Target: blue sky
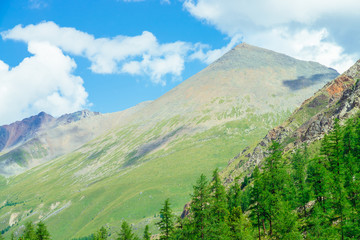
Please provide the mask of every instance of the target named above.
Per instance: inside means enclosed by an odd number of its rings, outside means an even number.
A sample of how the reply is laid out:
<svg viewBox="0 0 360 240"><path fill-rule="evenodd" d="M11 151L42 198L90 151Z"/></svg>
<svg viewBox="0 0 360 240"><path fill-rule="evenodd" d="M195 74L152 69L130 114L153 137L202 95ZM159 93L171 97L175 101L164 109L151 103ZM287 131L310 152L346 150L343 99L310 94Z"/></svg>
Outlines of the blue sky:
<svg viewBox="0 0 360 240"><path fill-rule="evenodd" d="M85 108L105 113L123 110L144 101L157 98L205 67L241 41L278 51L300 59L317 61L341 72L352 65L359 56L358 42L360 41L357 23L360 19L356 9L360 9L360 4L354 0L333 0L313 2L308 0L294 0L291 4L278 0L256 0L251 2L243 0L145 0L141 1L123 0L0 0L0 124L4 124L45 111L55 116Z"/></svg>

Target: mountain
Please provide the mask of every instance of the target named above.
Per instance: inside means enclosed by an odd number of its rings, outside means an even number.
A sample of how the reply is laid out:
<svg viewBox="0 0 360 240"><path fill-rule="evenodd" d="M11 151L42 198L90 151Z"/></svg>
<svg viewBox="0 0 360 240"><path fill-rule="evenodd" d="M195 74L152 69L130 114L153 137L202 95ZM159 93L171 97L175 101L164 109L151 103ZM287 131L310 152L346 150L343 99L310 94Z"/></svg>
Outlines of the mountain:
<svg viewBox="0 0 360 240"><path fill-rule="evenodd" d="M100 135L105 133L114 127L119 125L119 122L138 109L140 109L147 104L143 103L120 113L102 114L85 110L63 115L58 118L55 118L43 112L36 115L8 125L0 126L0 141L2 148L0 154L0 174L7 176L18 174L47 161L70 152L76 149L84 144Z"/></svg>
<svg viewBox="0 0 360 240"><path fill-rule="evenodd" d="M360 109L360 59L349 69L332 81L328 83L311 97L302 103L286 121L269 131L264 138L255 145L247 147L233 159L229 161L227 168L224 169L223 174L226 183L229 184L237 177L243 177L250 174L256 165L261 165L262 160L267 156L267 151L272 141L281 143L285 152L290 152L296 148L302 147L303 144L314 146L323 136L331 131L334 127L335 119L339 119L341 124L345 124L346 120L358 114Z"/></svg>
<svg viewBox="0 0 360 240"><path fill-rule="evenodd" d="M44 220L53 234L54 239L66 239L88 235L95 229L106 224L116 231L122 220L125 219L139 226L157 221L156 215L164 199L170 197L174 211L181 211L182 207L188 200L195 179L202 173L209 175L216 167L223 169L228 161L246 146L255 144L271 129L287 119L297 106L325 84L337 76L337 72L314 62L300 61L279 53L245 44L240 44L208 67L179 85L158 99L118 113L102 114L65 125L60 125L46 132L45 138L56 140L63 139L48 145L54 148L63 142L67 142L67 135L71 139L77 139L78 127L84 135L91 130L98 129L91 140L75 148L66 148L59 157L46 159L43 163L20 174L4 179L0 185L0 221L8 231L18 231L27 220Z"/></svg>
<svg viewBox="0 0 360 240"><path fill-rule="evenodd" d="M37 115L21 120L23 121L18 121L9 125L0 126L0 151L2 151L22 143L31 138L42 128L52 122L54 118L50 115L42 112Z"/></svg>

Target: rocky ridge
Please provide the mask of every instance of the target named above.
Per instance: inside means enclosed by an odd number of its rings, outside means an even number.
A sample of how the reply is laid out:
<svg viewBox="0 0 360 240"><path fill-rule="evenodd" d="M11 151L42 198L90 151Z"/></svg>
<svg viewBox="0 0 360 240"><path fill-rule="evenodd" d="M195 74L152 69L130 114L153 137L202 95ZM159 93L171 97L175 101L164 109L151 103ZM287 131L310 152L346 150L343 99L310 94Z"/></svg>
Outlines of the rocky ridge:
<svg viewBox="0 0 360 240"><path fill-rule="evenodd" d="M268 155L267 151L272 141L280 142L286 152L300 146L304 143L310 143L320 139L332 129L335 119L339 119L341 123L358 112L360 108L360 61L359 59L352 67L332 81L328 83L321 89L308 99L291 115L289 119L279 126L269 131L267 135L256 145L247 147L235 157L229 161L227 168L222 173L225 180L225 184L230 184L236 177L240 179L247 174L251 173L255 166L261 164L262 160Z"/></svg>

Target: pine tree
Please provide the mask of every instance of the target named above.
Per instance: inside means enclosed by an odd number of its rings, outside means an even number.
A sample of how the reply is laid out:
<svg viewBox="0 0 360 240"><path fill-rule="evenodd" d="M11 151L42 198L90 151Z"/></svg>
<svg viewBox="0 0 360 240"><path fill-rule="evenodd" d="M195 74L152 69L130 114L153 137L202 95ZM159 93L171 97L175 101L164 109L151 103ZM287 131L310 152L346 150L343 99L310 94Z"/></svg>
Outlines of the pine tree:
<svg viewBox="0 0 360 240"><path fill-rule="evenodd" d="M146 225L144 230L143 239L146 240L150 240L151 236L151 233L149 231L149 227L150 226Z"/></svg>
<svg viewBox="0 0 360 240"><path fill-rule="evenodd" d="M233 209L238 207L241 206L241 202L242 192L240 186L235 179L235 183L230 187L228 194L228 211L231 213Z"/></svg>
<svg viewBox="0 0 360 240"><path fill-rule="evenodd" d="M30 221L25 224L25 229L23 234L23 238L26 240L35 240L37 236L36 235L34 225L31 221Z"/></svg>
<svg viewBox="0 0 360 240"><path fill-rule="evenodd" d="M211 217L210 222L211 226L210 227L210 231L207 235L208 238L215 239L227 239L229 231L229 227L227 225L225 221L229 214L227 207L227 197L224 185L223 186L219 176L218 169L215 169L213 173L213 179L211 183L210 190L211 193L210 198L210 215Z"/></svg>
<svg viewBox="0 0 360 240"><path fill-rule="evenodd" d="M191 207L190 210L192 219L194 226L194 231L195 235L194 238L201 239L205 239L209 229L210 220L209 222L210 215L209 206L210 196L210 192L207 181L206 176L202 174L197 182L195 186L193 186L194 190L192 197Z"/></svg>
<svg viewBox="0 0 360 240"><path fill-rule="evenodd" d="M162 239L166 240L170 239L172 232L173 234L174 226L173 219L174 217L171 210L170 205L169 199L166 199L162 209L160 210L160 214L161 220L157 223L156 223L160 230L161 234L160 239Z"/></svg>
<svg viewBox="0 0 360 240"><path fill-rule="evenodd" d="M253 172L254 185L251 189L251 197L250 204L251 202L250 211L250 217L252 218L253 222L253 226L256 226L258 229L258 239L261 240L261 223L263 223L264 219L264 210L262 204L262 200L261 194L263 190L260 173L258 166L256 166ZM265 230L265 225L263 225L264 227L264 232Z"/></svg>
<svg viewBox="0 0 360 240"><path fill-rule="evenodd" d="M195 239L194 225L187 216L183 219L179 218L177 221L177 226L175 230L173 235L173 239L186 240L191 239Z"/></svg>
<svg viewBox="0 0 360 240"><path fill-rule="evenodd" d="M50 235L45 224L41 221L37 224L36 234L37 240L48 240L50 239Z"/></svg>
<svg viewBox="0 0 360 240"><path fill-rule="evenodd" d="M125 221L124 220L121 226L121 230L119 234L118 232L118 236L117 240L138 240L138 238L132 231L132 227Z"/></svg>
<svg viewBox="0 0 360 240"><path fill-rule="evenodd" d="M298 229L297 222L297 218L296 214L292 211L291 206L288 201L282 201L280 198L279 200L276 204L276 212L274 216L274 225L273 227L275 240L276 239L291 240L302 239L302 236Z"/></svg>
<svg viewBox="0 0 360 240"><path fill-rule="evenodd" d="M286 173L284 170L284 161L282 157L282 151L279 143L273 142L269 149L270 151L270 156L265 159L264 168L262 178L264 188L261 194L262 199L263 197L262 203L265 214L265 216L269 223L269 234L271 237L273 230L273 226L277 202L279 201L280 195L285 195L283 192L286 180Z"/></svg>
<svg viewBox="0 0 360 240"><path fill-rule="evenodd" d="M251 225L250 223L243 214L242 210L240 206L234 208L230 215L228 219L228 224L230 228L230 235L231 239L238 240L244 240L251 239L251 230L250 232Z"/></svg>
<svg viewBox="0 0 360 240"><path fill-rule="evenodd" d="M329 135L328 149L329 153L328 155L329 165L329 169L332 174L332 178L334 179L333 183L333 187L331 192L333 197L333 205L335 210L335 214L339 215L340 225L341 239L344 240L344 221L345 209L347 209L347 195L344 186L344 179L345 181L344 172L344 165L342 140L342 134L338 119L336 119L333 131Z"/></svg>
<svg viewBox="0 0 360 240"><path fill-rule="evenodd" d="M94 239L97 240L106 240L108 236L108 234L106 228L102 226L94 235L95 236Z"/></svg>
<svg viewBox="0 0 360 240"><path fill-rule="evenodd" d="M306 170L308 161L308 157L307 146L305 145L304 149L304 153L301 153L299 149L293 154L292 159L293 174L292 174L294 182L296 199L296 207L301 207L303 211L303 216L307 216L306 208L306 204L309 202L310 198L310 192L307 185L306 180L307 175L306 174Z"/></svg>

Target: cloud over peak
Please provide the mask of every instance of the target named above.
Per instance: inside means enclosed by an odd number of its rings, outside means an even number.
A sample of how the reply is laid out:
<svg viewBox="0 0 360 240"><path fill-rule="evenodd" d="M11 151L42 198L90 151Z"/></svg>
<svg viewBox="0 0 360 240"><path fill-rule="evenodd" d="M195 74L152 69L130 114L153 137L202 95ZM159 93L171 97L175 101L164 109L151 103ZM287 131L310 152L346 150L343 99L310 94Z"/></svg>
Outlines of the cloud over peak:
<svg viewBox="0 0 360 240"><path fill-rule="evenodd" d="M354 0L320 0L316 1L310 0L295 0L291 1L275 0L256 0L252 1L240 0L228 0L224 1L210 0L185 0L183 5L193 16L215 27L220 31L230 37L234 37L239 35L243 36L243 40L252 44L287 54L300 59L307 60L318 61L323 64L337 69L340 72L345 70L355 62L357 57L360 57L359 51L356 55L348 53L345 39L341 39L342 36L333 34L334 33L347 31L345 36L349 37L360 36L358 29L357 23L360 19L358 12L360 8L360 1ZM336 18L336 22L341 22L344 24L332 24L335 22L330 20Z"/></svg>

